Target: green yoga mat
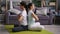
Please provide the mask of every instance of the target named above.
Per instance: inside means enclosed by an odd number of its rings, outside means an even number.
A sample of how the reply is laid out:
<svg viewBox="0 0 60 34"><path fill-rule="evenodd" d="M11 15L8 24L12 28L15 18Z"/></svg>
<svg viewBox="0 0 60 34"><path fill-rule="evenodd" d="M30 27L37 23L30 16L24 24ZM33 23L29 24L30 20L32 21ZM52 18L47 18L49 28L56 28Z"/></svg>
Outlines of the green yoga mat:
<svg viewBox="0 0 60 34"><path fill-rule="evenodd" d="M16 32L12 32L12 28L14 28L14 26L12 25L5 25L5 27L8 31L10 34L54 34L50 32L45 30L39 31L26 31Z"/></svg>

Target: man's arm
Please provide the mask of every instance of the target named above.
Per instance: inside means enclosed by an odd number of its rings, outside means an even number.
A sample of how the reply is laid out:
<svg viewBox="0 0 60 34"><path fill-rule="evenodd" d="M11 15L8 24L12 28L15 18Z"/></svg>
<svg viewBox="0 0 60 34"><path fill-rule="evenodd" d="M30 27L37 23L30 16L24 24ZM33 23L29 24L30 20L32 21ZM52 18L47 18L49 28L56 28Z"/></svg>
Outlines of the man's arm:
<svg viewBox="0 0 60 34"><path fill-rule="evenodd" d="M18 21L20 21L20 23L23 19L23 16L21 15L22 16L18 16Z"/></svg>

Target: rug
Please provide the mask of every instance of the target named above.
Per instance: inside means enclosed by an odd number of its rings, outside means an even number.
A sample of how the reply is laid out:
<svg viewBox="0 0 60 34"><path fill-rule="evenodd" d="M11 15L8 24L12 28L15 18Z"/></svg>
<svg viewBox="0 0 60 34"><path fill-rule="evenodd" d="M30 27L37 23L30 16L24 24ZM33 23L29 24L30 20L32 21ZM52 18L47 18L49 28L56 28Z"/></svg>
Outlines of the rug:
<svg viewBox="0 0 60 34"><path fill-rule="evenodd" d="M12 34L53 34L53 33L46 30L38 31L26 31L16 32L12 32L12 28L14 28L14 25L5 25L6 31L7 29L9 33Z"/></svg>

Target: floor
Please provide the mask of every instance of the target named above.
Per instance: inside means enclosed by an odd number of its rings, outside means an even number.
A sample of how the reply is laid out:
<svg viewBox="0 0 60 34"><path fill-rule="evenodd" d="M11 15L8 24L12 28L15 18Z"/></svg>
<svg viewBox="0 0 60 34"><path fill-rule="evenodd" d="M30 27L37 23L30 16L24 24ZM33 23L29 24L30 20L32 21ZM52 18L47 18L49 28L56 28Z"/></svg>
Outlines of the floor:
<svg viewBox="0 0 60 34"><path fill-rule="evenodd" d="M55 34L60 34L60 25L44 25L46 30L47 30Z"/></svg>
<svg viewBox="0 0 60 34"><path fill-rule="evenodd" d="M4 25L0 24L0 34L10 34L8 32L4 27Z"/></svg>
<svg viewBox="0 0 60 34"><path fill-rule="evenodd" d="M47 30L55 34L60 34L60 25L44 25L46 30ZM3 27L5 26L0 24L0 34L9 34L9 32Z"/></svg>

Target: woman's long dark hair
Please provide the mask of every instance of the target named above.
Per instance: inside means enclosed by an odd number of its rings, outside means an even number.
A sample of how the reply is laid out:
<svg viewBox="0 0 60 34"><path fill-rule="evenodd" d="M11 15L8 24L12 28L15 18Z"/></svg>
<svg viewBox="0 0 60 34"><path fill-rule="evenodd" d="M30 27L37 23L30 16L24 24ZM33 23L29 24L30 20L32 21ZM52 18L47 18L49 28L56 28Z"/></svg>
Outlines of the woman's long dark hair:
<svg viewBox="0 0 60 34"><path fill-rule="evenodd" d="M33 4L34 3L28 3L27 8L28 9L27 12L28 14L28 11Z"/></svg>
<svg viewBox="0 0 60 34"><path fill-rule="evenodd" d="M29 3L28 5L28 9L30 9L30 7L31 7L33 3Z"/></svg>
<svg viewBox="0 0 60 34"><path fill-rule="evenodd" d="M30 7L35 3L29 3L28 5L28 9L30 9ZM35 7L34 13L36 14L37 7L36 9Z"/></svg>

